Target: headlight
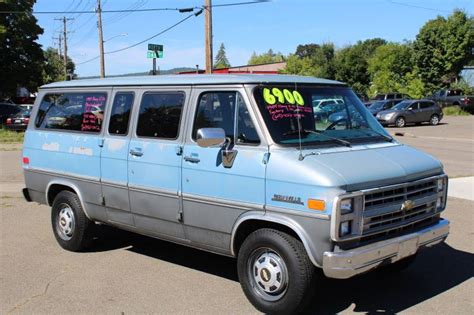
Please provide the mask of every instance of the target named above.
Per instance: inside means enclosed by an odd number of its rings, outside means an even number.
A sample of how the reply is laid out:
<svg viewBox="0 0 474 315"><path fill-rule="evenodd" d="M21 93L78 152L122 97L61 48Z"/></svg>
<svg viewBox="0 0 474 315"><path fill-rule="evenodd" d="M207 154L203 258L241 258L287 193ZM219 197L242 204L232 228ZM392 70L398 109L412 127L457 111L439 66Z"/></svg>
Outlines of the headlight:
<svg viewBox="0 0 474 315"><path fill-rule="evenodd" d="M443 190L445 185L445 181L444 178L440 178L440 180L439 178L437 182L437 186L438 192L439 192Z"/></svg>
<svg viewBox="0 0 474 315"><path fill-rule="evenodd" d="M388 120L392 118L395 114L396 113L389 113L384 115L384 119L387 119Z"/></svg>
<svg viewBox="0 0 474 315"><path fill-rule="evenodd" d="M331 238L335 241L348 240L360 237L361 232L361 224L363 208L363 194L360 192L354 192L340 197L342 198L337 202L337 206L335 209L332 225Z"/></svg>
<svg viewBox="0 0 474 315"><path fill-rule="evenodd" d="M345 221L340 224L340 231L339 233L341 237L346 235L351 234L351 221Z"/></svg>
<svg viewBox="0 0 474 315"><path fill-rule="evenodd" d="M341 201L340 206L340 211L341 215L344 215L352 212L353 210L353 199L345 199Z"/></svg>

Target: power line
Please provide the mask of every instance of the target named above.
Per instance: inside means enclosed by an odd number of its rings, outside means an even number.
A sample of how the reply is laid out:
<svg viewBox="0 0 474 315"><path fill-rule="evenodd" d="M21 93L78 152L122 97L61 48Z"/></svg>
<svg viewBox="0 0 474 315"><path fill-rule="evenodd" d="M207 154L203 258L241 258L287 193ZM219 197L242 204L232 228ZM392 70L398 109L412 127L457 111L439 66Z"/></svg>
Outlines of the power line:
<svg viewBox="0 0 474 315"><path fill-rule="evenodd" d="M0 14L95 14L95 11L0 11ZM113 13L134 12L143 12L166 11L182 11L183 8L146 8L144 9L132 9L110 10L103 10L102 13ZM214 5L211 7L218 7L235 6L242 5L257 4L265 2L269 2L272 0L258 0L254 1L231 3ZM199 9L202 7L195 7L193 8L184 8L186 9Z"/></svg>
<svg viewBox="0 0 474 315"><path fill-rule="evenodd" d="M181 24L192 17L195 16L199 15L203 11L201 10L194 14L191 14L184 18L180 20L176 23L153 35L141 41L129 46L119 49L111 51L106 52L103 54L111 54L120 52L137 46L167 32ZM100 58L100 55L80 63L75 64L79 65L87 63L96 60Z"/></svg>
<svg viewBox="0 0 474 315"><path fill-rule="evenodd" d="M390 3L396 5L409 7L414 8L421 9L438 12L451 13L450 11L437 9L433 8L416 5L390 0L386 0Z"/></svg>

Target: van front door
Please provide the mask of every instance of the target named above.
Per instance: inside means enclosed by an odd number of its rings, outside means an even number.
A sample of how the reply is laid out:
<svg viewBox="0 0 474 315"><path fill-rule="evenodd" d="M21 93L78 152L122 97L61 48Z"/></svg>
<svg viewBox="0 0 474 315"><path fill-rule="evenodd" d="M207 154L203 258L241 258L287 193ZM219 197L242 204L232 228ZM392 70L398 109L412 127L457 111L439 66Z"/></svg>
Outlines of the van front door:
<svg viewBox="0 0 474 315"><path fill-rule="evenodd" d="M190 90L189 88L179 88L175 89L160 89L146 90L142 95L138 111L136 127L130 143L128 161L130 206L133 214L135 225L139 230L162 237L174 239L184 239L184 231L181 221L180 197L181 185L181 146L184 127L181 122L184 116L184 105Z"/></svg>
<svg viewBox="0 0 474 315"><path fill-rule="evenodd" d="M265 168L264 159L268 149L261 141L250 112L244 99L245 91L224 89L211 91L203 89L196 89L193 98L193 111L189 117L194 117L194 122L190 122L186 137L183 155L183 212L186 235L189 240L217 252L228 252L232 228L238 217L246 211L254 210L263 211L264 199L264 188ZM224 165L222 159L222 148L214 147L199 147L196 142L196 133L199 128L223 128L230 142L230 148L236 154L232 164Z"/></svg>
<svg viewBox="0 0 474 315"><path fill-rule="evenodd" d="M128 160L130 136L130 125L132 109L135 99L135 93L129 90L119 90L114 93L112 105L108 115L109 119L105 134L101 158L101 171L103 202L106 208L107 216L107 221L133 226L134 224L130 208L128 192Z"/></svg>

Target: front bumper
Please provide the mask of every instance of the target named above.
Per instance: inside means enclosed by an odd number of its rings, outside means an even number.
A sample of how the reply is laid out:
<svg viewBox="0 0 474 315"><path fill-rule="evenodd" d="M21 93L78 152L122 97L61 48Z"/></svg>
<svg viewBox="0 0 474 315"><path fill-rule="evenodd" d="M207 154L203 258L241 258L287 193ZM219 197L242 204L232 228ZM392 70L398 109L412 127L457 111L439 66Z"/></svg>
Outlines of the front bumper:
<svg viewBox="0 0 474 315"><path fill-rule="evenodd" d="M416 232L387 240L346 251L326 252L323 255L323 270L325 275L330 278L345 279L368 271L386 263L392 263L414 254L422 247L433 245L441 242L445 240L449 233L449 221L441 219L437 224Z"/></svg>

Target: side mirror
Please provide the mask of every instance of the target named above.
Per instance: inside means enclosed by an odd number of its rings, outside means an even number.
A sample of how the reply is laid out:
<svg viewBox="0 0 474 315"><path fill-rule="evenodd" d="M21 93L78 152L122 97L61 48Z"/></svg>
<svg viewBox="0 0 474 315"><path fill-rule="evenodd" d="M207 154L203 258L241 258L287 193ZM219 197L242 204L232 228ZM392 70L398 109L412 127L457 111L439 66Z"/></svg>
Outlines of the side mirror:
<svg viewBox="0 0 474 315"><path fill-rule="evenodd" d="M226 136L225 131L221 128L200 128L197 132L197 140L196 138L197 144L201 147L209 147L222 146L225 144L226 140Z"/></svg>
<svg viewBox="0 0 474 315"><path fill-rule="evenodd" d="M410 107L406 109L412 111L413 109L414 108Z"/></svg>

